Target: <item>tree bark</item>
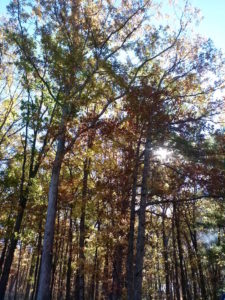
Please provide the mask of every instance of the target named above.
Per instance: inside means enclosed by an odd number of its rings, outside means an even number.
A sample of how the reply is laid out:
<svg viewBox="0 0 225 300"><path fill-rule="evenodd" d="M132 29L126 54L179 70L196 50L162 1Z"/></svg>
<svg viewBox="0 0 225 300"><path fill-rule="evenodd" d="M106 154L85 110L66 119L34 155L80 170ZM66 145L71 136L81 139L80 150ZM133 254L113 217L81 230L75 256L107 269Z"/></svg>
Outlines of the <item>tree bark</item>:
<svg viewBox="0 0 225 300"><path fill-rule="evenodd" d="M79 250L79 266L78 270L79 282L79 300L84 300L85 284L84 274L85 260L84 245L85 247L85 227L86 207L87 197L88 179L90 163L90 159L86 158L84 162L83 177L82 199L81 213L80 224L80 229Z"/></svg>
<svg viewBox="0 0 225 300"><path fill-rule="evenodd" d="M150 166L150 160L151 142L150 138L151 134L150 129L149 127L148 129L145 146L144 159L144 165L142 177L142 182L141 193L140 206L138 218L139 222L138 223L138 231L136 251L135 278L135 286L134 299L137 300L141 300L142 298L142 291L143 269L144 252L145 244L145 227L146 209L146 205L148 193L148 181Z"/></svg>
<svg viewBox="0 0 225 300"><path fill-rule="evenodd" d="M123 250L123 245L119 243L119 244L116 245L114 253L113 265L112 280L113 278L112 286L112 290L110 300L120 300L122 296L122 283L121 285L122 279L122 268Z"/></svg>
<svg viewBox="0 0 225 300"><path fill-rule="evenodd" d="M20 248L19 252L18 263L16 277L15 287L14 296L14 300L18 299L17 298L18 284L20 272L21 261L22 257L22 243L20 243Z"/></svg>
<svg viewBox="0 0 225 300"><path fill-rule="evenodd" d="M174 275L175 279L173 284L174 288L174 292L177 300L180 300L180 288L179 284L178 267L177 257L176 248L177 248L176 245L175 227L175 214L173 214L172 223L172 236L173 248L173 252L174 270Z"/></svg>
<svg viewBox="0 0 225 300"><path fill-rule="evenodd" d="M195 253L197 262L198 270L199 270L200 284L201 294L203 299L207 299L207 295L206 290L204 277L202 267L201 258L198 251L197 235L195 227L193 230L192 230L190 225L187 219L187 223L189 230L192 243ZM193 208L193 224L195 225L196 220L195 219L195 205Z"/></svg>
<svg viewBox="0 0 225 300"><path fill-rule="evenodd" d="M107 241L106 247L106 251L104 261L104 266L103 275L104 281L103 279L102 287L104 299L108 299L109 293L109 248L108 243Z"/></svg>
<svg viewBox="0 0 225 300"><path fill-rule="evenodd" d="M68 237L69 249L67 265L66 283L66 295L65 299L68 300L70 300L71 296L71 282L72 266L71 268L72 262L72 241L73 237L72 226L72 208L71 206L70 212L69 229Z"/></svg>
<svg viewBox="0 0 225 300"><path fill-rule="evenodd" d="M54 233L55 221L57 206L58 189L60 172L62 163L65 153L65 144L66 122L66 110L64 109L62 117L60 129L60 133L58 139L57 150L55 158L53 165L49 191L48 198L48 205L46 222L45 227L43 247L41 263L40 270L40 278L37 296L37 300L47 300L51 299L51 291L50 287L51 279L52 259L52 255L54 238Z"/></svg>
<svg viewBox="0 0 225 300"><path fill-rule="evenodd" d="M165 272L166 290L166 299L169 300L171 299L170 291L170 287L169 272L170 272L168 254L168 237L166 236L165 223L165 215L163 212L162 222L162 226L163 244L163 252L164 262Z"/></svg>
<svg viewBox="0 0 225 300"><path fill-rule="evenodd" d="M36 251L33 251L33 252L31 260L30 268L28 277L27 278L27 283L26 290L25 294L24 299L28 300L30 298L29 295L30 297L30 292L33 273L35 268L35 256L36 252L35 254Z"/></svg>
<svg viewBox="0 0 225 300"><path fill-rule="evenodd" d="M180 215L178 210L177 209L176 204L174 204L175 223L176 225L177 238L178 254L180 267L181 281L181 286L182 290L183 300L187 300L187 290L185 274L184 268L183 253L181 238L180 229L180 224L179 219Z"/></svg>
<svg viewBox="0 0 225 300"><path fill-rule="evenodd" d="M5 238L4 241L4 246L1 253L0 262L0 276L2 272L2 268L4 264L5 256L8 244L8 238Z"/></svg>
<svg viewBox="0 0 225 300"><path fill-rule="evenodd" d="M35 266L34 277L34 281L33 288L31 296L31 300L35 299L36 297L36 292L38 284L39 272L39 264L41 252L42 240L42 219L41 219L39 227L38 243L37 248L37 257Z"/></svg>
<svg viewBox="0 0 225 300"><path fill-rule="evenodd" d="M135 208L136 202L137 184L138 170L139 160L139 156L141 139L140 137L137 147L136 151L135 164L133 174L132 195L130 207L130 224L128 238L128 248L126 269L126 273L127 295L127 299L129 300L133 300L134 296L134 237L135 215Z"/></svg>

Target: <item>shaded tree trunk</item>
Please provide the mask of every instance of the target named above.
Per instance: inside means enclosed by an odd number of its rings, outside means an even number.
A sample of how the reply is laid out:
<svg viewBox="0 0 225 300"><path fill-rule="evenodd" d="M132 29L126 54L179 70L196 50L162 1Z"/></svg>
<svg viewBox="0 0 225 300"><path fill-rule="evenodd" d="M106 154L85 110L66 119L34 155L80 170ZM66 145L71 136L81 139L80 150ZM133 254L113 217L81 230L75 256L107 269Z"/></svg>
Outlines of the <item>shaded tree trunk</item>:
<svg viewBox="0 0 225 300"><path fill-rule="evenodd" d="M121 244L117 244L114 252L113 267L112 280L113 278L112 286L112 290L110 300L120 300L122 295L122 268L123 250L123 245Z"/></svg>
<svg viewBox="0 0 225 300"><path fill-rule="evenodd" d="M84 273L85 261L85 255L84 251L85 243L85 225L86 209L87 195L88 183L88 179L90 163L90 159L86 158L84 162L83 174L83 178L82 199L81 213L80 224L80 228L79 249L79 256L78 279L79 284L78 291L79 289L78 295L79 293L79 298L77 299L82 300L84 299L85 285Z"/></svg>
<svg viewBox="0 0 225 300"><path fill-rule="evenodd" d="M31 260L30 268L27 280L27 283L25 295L24 299L29 299L31 286L32 282L31 284L32 281L33 273L35 269L35 256L36 252L35 254L36 251L33 251L32 257Z"/></svg>
<svg viewBox="0 0 225 300"><path fill-rule="evenodd" d="M42 222L43 220L41 219L39 230L38 240L37 251L37 257L35 267L34 275L34 279L33 290L31 296L31 300L36 299L36 293L38 284L39 276L39 272L40 268L39 264L41 252L42 240Z"/></svg>
<svg viewBox="0 0 225 300"><path fill-rule="evenodd" d="M187 235L185 233L185 239L187 244L189 261L190 266L191 270L191 274L192 290L193 298L194 300L198 300L199 298L198 292L197 289L197 274L196 259L194 255L193 250L188 239Z"/></svg>
<svg viewBox="0 0 225 300"><path fill-rule="evenodd" d="M8 244L8 240L9 241L7 237L5 240L4 238L4 246L1 253L0 262L0 276L2 272L2 268L4 264L5 257Z"/></svg>
<svg viewBox="0 0 225 300"><path fill-rule="evenodd" d="M193 230L192 230L190 225L187 219L187 223L189 230L192 243L194 249L197 262L198 270L199 271L200 283L201 294L203 299L207 299L207 295L206 290L204 276L202 268L201 258L199 254L198 248L197 237L197 233L195 229ZM193 221L195 225L195 211L194 213L195 208L193 206Z"/></svg>
<svg viewBox="0 0 225 300"><path fill-rule="evenodd" d="M72 226L72 206L70 210L69 228L68 238L69 248L68 258L67 265L66 283L66 300L70 300L71 296L71 282L72 266L71 268L72 260L72 241L73 237Z"/></svg>
<svg viewBox="0 0 225 300"><path fill-rule="evenodd" d="M102 286L104 298L107 299L108 299L109 293L109 281L108 283L109 275L109 247L107 242L106 248L104 267L104 272L103 270L104 277L102 278L104 278Z"/></svg>
<svg viewBox="0 0 225 300"><path fill-rule="evenodd" d="M143 269L144 254L145 242L145 233L146 203L148 195L148 180L150 168L150 159L151 143L150 139L151 133L149 127L148 129L145 146L144 159L144 165L142 177L142 181L141 194L140 205L138 217L139 222L138 223L138 231L136 251L135 277L135 286L134 299L137 300L141 300L142 298L142 291Z"/></svg>
<svg viewBox="0 0 225 300"><path fill-rule="evenodd" d="M166 236L165 223L165 216L163 213L162 222L162 226L163 244L163 252L164 262L166 285L166 299L169 300L171 299L170 290L170 281L169 274L170 270L169 267L168 250L168 237Z"/></svg>
<svg viewBox="0 0 225 300"><path fill-rule="evenodd" d="M130 207L130 224L128 238L127 262L126 267L126 274L127 294L127 298L128 300L132 300L134 296L134 237L135 215L135 207L136 201L137 183L138 172L139 158L139 153L140 151L141 137L138 143L136 151L135 164L133 174L132 195Z"/></svg>
<svg viewBox="0 0 225 300"><path fill-rule="evenodd" d="M98 249L98 235L97 238L97 245L95 249L94 264L93 272L92 276L90 292L90 299L95 300L99 299L98 298L99 290L99 266ZM97 224L98 234L100 230L100 222L101 221L97 220ZM99 204L98 206L98 211L99 209Z"/></svg>
<svg viewBox="0 0 225 300"><path fill-rule="evenodd" d="M172 236L173 248L173 252L174 270L174 281L173 285L174 287L174 291L177 300L180 300L180 288L179 283L178 266L177 257L176 248L177 248L176 244L175 227L175 214L173 214L172 223Z"/></svg>
<svg viewBox="0 0 225 300"><path fill-rule="evenodd" d="M18 260L18 264L16 276L15 288L14 295L14 300L18 299L17 298L18 284L20 272L21 261L22 257L22 243L20 243L20 247Z"/></svg>
<svg viewBox="0 0 225 300"><path fill-rule="evenodd" d="M180 227L179 216L180 218L179 212L177 209L177 207L175 203L174 206L175 222L176 226L177 240L178 254L180 267L181 283L183 299L186 300L187 300L187 290L185 274L184 265L183 253L181 237L180 231Z"/></svg>

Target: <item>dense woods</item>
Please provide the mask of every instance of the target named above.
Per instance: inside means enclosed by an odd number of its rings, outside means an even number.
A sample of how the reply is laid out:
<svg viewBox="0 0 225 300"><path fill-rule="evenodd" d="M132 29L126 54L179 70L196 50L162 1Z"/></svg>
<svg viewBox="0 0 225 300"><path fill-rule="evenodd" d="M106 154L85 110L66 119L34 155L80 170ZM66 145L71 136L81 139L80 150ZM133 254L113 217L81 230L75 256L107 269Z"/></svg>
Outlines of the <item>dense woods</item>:
<svg viewBox="0 0 225 300"><path fill-rule="evenodd" d="M158 1L138 0L109 1L105 0L13 0L8 6L8 15L1 19L0 36L0 196L1 205L0 222L0 299L22 299L43 300L54 299L77 300L124 299L133 300L150 299L183 300L218 299L225 290L225 204L224 91L224 58L220 51L214 48L213 42L193 33L193 29L198 21L198 11L187 2L180 1L175 7L173 1L163 1L163 7Z"/></svg>

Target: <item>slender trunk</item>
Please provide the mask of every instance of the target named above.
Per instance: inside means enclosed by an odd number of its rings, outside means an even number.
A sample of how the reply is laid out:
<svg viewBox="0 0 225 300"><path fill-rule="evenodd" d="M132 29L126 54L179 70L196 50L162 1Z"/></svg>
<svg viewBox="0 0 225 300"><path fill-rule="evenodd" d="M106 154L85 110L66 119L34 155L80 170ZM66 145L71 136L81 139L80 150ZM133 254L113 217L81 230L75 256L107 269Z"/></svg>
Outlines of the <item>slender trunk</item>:
<svg viewBox="0 0 225 300"><path fill-rule="evenodd" d="M55 242L55 249L52 260L53 260L52 265L51 283L50 292L51 290L51 298L53 295L53 290L55 279L55 274L58 260L60 248L61 248L61 238L59 238L60 219L60 209L58 209L56 213L57 213L57 217L56 234L54 236L56 241Z"/></svg>
<svg viewBox="0 0 225 300"><path fill-rule="evenodd" d="M190 262L191 264L192 279L193 291L193 299L198 300L199 298L197 290L197 280L195 271L196 271L193 266L192 263L193 262Z"/></svg>
<svg viewBox="0 0 225 300"><path fill-rule="evenodd" d="M172 236L173 248L173 252L174 270L174 278L175 276L174 285L174 289L176 297L177 300L180 300L180 288L179 284L178 269L177 255L176 250L177 247L176 246L175 228L175 214L173 214L172 225Z"/></svg>
<svg viewBox="0 0 225 300"><path fill-rule="evenodd" d="M94 266L91 283L90 295L90 299L94 300L98 299L98 295L99 275L99 264L98 251L99 239L97 234L97 242L95 250L94 262ZM97 222L98 234L100 230L100 222L98 218ZM98 206L98 211L99 209L99 204Z"/></svg>
<svg viewBox="0 0 225 300"><path fill-rule="evenodd" d="M166 299L169 300L171 299L170 290L170 285L169 272L170 272L169 268L168 251L168 237L166 236L165 225L165 217L163 214L162 225L163 243L163 250L164 264L165 272L166 290Z"/></svg>
<svg viewBox="0 0 225 300"><path fill-rule="evenodd" d="M188 299L192 300L191 288L190 281L188 276L187 267L185 260L184 261L184 265L183 263L184 267L185 279L186 287L186 291L187 299L190 300Z"/></svg>
<svg viewBox="0 0 225 300"><path fill-rule="evenodd" d="M201 258L198 251L197 234L195 229L192 231L189 223L188 225L189 229L192 243L195 253L197 262L198 270L199 270L200 284L201 294L203 299L207 299L207 295L206 290L204 277L202 267ZM195 218L194 221L195 223Z"/></svg>
<svg viewBox="0 0 225 300"><path fill-rule="evenodd" d="M157 237L156 241L157 257L157 262L156 267L157 271L156 275L157 273L157 280L158 286L157 291L159 300L160 299L162 299L163 295L162 285L161 280L160 263L160 256L162 256L158 254L160 254L160 250L159 239L160 239L158 231L156 231L156 235Z"/></svg>
<svg viewBox="0 0 225 300"><path fill-rule="evenodd" d="M121 244L117 244L119 245L116 245L114 253L113 268L113 272L112 276L113 280L112 285L112 291L110 299L113 300L120 300L122 295L122 284L121 286L122 278L122 267L123 249L123 245Z"/></svg>
<svg viewBox="0 0 225 300"><path fill-rule="evenodd" d="M109 247L107 242L106 248L105 259L104 268L103 275L104 273L103 279L104 279L102 284L103 296L104 294L104 299L108 299L109 293L109 279L108 281L109 277Z"/></svg>
<svg viewBox="0 0 225 300"><path fill-rule="evenodd" d="M37 288L38 284L39 272L39 264L41 252L42 240L42 220L43 222L42 218L39 227L38 243L37 248L37 258L35 268L34 275L34 279L33 290L31 296L31 300L35 299L36 295Z"/></svg>
<svg viewBox="0 0 225 300"><path fill-rule="evenodd" d="M3 247L0 259L0 276L2 272L3 263L4 265L5 256L8 244L8 238L5 238L4 241L4 247Z"/></svg>
<svg viewBox="0 0 225 300"><path fill-rule="evenodd" d="M80 229L79 250L79 266L78 270L79 282L79 300L83 300L85 296L84 294L85 290L84 268L85 266L85 254L84 250L85 244L85 228L86 208L87 197L88 183L88 179L90 164L90 158L86 158L84 162L83 180L82 197L81 215L80 222ZM89 145L88 148L90 148Z"/></svg>
<svg viewBox="0 0 225 300"><path fill-rule="evenodd" d="M72 270L71 266L72 262L72 241L73 237L72 226L72 208L71 206L70 213L70 221L68 238L69 248L68 258L67 267L66 284L66 300L70 300L71 290L71 276Z"/></svg>
<svg viewBox="0 0 225 300"><path fill-rule="evenodd" d="M53 165L50 185L48 197L48 205L46 222L45 227L43 247L41 264L40 268L40 279L37 296L37 300L47 300L51 299L51 292L50 288L51 280L52 258L53 245L54 239L55 215L56 217L57 203L58 191L59 179L61 167L65 152L64 150L65 146L66 119L66 111L64 109L61 124L60 133L58 139L57 151Z"/></svg>
<svg viewBox="0 0 225 300"><path fill-rule="evenodd" d="M18 284L20 269L21 264L22 252L22 243L20 243L20 248L19 253L18 264L16 276L15 290L14 295L14 300L18 299L17 298L17 294Z"/></svg>
<svg viewBox="0 0 225 300"><path fill-rule="evenodd" d="M27 280L27 283L25 295L24 299L29 299L30 297L29 298L30 293L31 285L33 274L35 267L35 256L36 252L35 254L36 251L33 251L31 262L29 273Z"/></svg>
<svg viewBox="0 0 225 300"><path fill-rule="evenodd" d="M197 263L199 271L200 279L200 284L201 294L203 299L207 299L207 296L205 283L202 267L201 258L199 254L200 253L196 253L197 259Z"/></svg>
<svg viewBox="0 0 225 300"><path fill-rule="evenodd" d="M97 300L99 299L99 259L97 256L96 265L96 271L95 286L95 295L94 299Z"/></svg>
<svg viewBox="0 0 225 300"><path fill-rule="evenodd" d="M16 274L14 275L10 278L10 281L8 291L8 299L11 300L13 299L13 289L16 279Z"/></svg>
<svg viewBox="0 0 225 300"><path fill-rule="evenodd" d="M65 239L62 237L63 233L61 233L61 238L62 242L61 253L59 253L60 255L60 263L58 275L58 291L57 296L58 300L62 299L63 287L63 280L64 276L63 272L64 259L63 260L64 255L64 251ZM67 216L66 217L67 219Z"/></svg>
<svg viewBox="0 0 225 300"><path fill-rule="evenodd" d="M193 299L195 300L199 299L198 293L197 290L197 278L196 273L197 275L196 260L193 251L193 250L188 239L187 235L185 235L185 238L187 245L188 252L189 262L191 269L191 279L192 283Z"/></svg>
<svg viewBox="0 0 225 300"><path fill-rule="evenodd" d="M150 134L150 130L148 129L145 147L144 160L144 165L142 177L142 182L141 195L139 212L138 219L138 228L137 245L136 247L137 251L136 255L135 276L135 286L134 299L137 300L141 300L142 298L142 291L143 269L144 254L145 242L145 231L146 203L148 195L148 181L150 166L150 155L151 147Z"/></svg>
<svg viewBox="0 0 225 300"><path fill-rule="evenodd" d="M38 258L38 262L40 259L40 263L38 267L38 271L36 281L35 290L33 292L32 296L32 300L34 299L37 300L38 290L40 278L40 274L41 268L40 270L41 265L42 255L42 250L41 253L39 260Z"/></svg>
<svg viewBox="0 0 225 300"><path fill-rule="evenodd" d="M0 275L1 277L3 266L4 266L5 258L6 257L9 243L9 238L11 230L10 221L12 216L13 206L13 202L12 202L9 215L8 214L7 222L8 226L6 232L6 238L4 238L4 246L2 250L0 261Z"/></svg>
<svg viewBox="0 0 225 300"><path fill-rule="evenodd" d="M187 300L187 291L185 275L184 266L183 252L181 238L180 228L180 224L179 220L180 216L179 212L177 209L176 204L174 204L175 222L176 226L177 238L178 254L180 267L181 281L181 286L182 290L183 300Z"/></svg>
<svg viewBox="0 0 225 300"><path fill-rule="evenodd" d="M130 209L130 223L128 239L128 252L127 256L126 273L127 294L127 298L128 300L132 300L134 297L134 236L135 216L135 211L137 183L138 172L139 158L141 138L138 143L136 151L135 164L133 174L132 196L131 200Z"/></svg>
<svg viewBox="0 0 225 300"><path fill-rule="evenodd" d="M95 251L94 261L94 265L93 272L91 280L90 293L90 299L94 300L95 298L95 294L96 278L97 268L98 252L98 246L96 246Z"/></svg>
<svg viewBox="0 0 225 300"><path fill-rule="evenodd" d="M22 266L22 270L19 281L19 290L22 291L24 299L25 299L25 295L24 291L26 291L27 283L28 282L28 278L30 267L29 265L25 266Z"/></svg>

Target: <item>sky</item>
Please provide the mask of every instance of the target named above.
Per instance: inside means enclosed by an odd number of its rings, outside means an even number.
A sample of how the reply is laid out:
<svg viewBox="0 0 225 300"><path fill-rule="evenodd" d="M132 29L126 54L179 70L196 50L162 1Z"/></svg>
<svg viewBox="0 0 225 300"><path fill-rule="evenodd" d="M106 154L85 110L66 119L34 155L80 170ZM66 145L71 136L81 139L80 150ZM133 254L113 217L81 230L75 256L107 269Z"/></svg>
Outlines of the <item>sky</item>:
<svg viewBox="0 0 225 300"><path fill-rule="evenodd" d="M225 52L225 0L190 0L193 5L201 10L203 17L204 17L200 25L196 31L202 35L208 37L212 39L216 47L222 49L223 52ZM6 11L6 6L9 2L9 0L0 0L0 15L4 15Z"/></svg>
<svg viewBox="0 0 225 300"><path fill-rule="evenodd" d="M203 35L208 37L212 39L214 43L217 48L221 48L225 53L225 0L192 0L193 5L201 9L202 14L204 17L198 29L199 32Z"/></svg>

